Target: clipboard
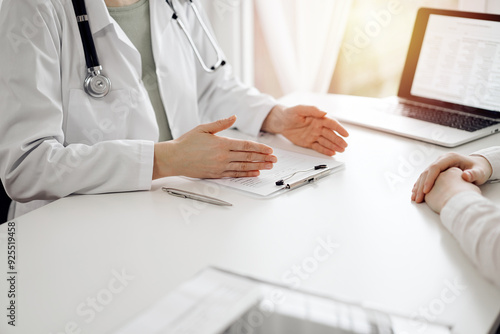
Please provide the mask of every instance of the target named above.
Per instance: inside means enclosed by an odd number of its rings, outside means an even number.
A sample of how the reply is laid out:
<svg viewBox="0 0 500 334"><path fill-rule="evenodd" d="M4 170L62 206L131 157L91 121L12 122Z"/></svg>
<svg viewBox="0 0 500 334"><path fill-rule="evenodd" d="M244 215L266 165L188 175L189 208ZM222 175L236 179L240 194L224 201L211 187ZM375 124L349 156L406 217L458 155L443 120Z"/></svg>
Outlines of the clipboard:
<svg viewBox="0 0 500 334"><path fill-rule="evenodd" d="M271 198L314 182L335 172L340 170L344 167L344 163L328 156L320 157L308 155L277 148L275 148L273 154L277 156L278 161L272 170L262 170L260 175L256 177L240 178L206 179L206 181L241 191L260 198ZM314 166L326 165L326 168L315 169ZM275 183L280 180L286 180L281 186Z"/></svg>

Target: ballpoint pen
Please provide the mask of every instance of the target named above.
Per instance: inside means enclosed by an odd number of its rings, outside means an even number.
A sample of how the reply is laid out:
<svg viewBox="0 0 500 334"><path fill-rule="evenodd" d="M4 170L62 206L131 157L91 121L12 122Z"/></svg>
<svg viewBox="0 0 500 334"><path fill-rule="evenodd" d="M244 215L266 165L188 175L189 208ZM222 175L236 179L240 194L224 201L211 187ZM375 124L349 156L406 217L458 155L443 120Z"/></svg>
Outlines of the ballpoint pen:
<svg viewBox="0 0 500 334"><path fill-rule="evenodd" d="M328 169L314 176L311 176L300 180L290 184L286 184L286 186L282 189L294 189L299 187L313 182L327 175L331 172L331 169Z"/></svg>
<svg viewBox="0 0 500 334"><path fill-rule="evenodd" d="M173 196L184 198L191 199L216 205L223 206L232 206L232 204L222 200L216 198L203 195L183 190L173 188L163 187L162 186L162 190Z"/></svg>

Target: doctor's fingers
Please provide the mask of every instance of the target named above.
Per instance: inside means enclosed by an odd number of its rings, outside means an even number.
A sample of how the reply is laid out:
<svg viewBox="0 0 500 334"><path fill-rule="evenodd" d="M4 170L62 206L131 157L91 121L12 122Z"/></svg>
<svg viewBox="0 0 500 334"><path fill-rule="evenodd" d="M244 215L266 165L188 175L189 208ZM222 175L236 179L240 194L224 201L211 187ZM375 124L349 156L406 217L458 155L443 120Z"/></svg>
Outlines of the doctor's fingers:
<svg viewBox="0 0 500 334"><path fill-rule="evenodd" d="M321 152L319 152L330 156L335 155L336 151L341 153L345 151L345 150L342 146L337 145L324 137L319 136L315 142L328 151L327 153Z"/></svg>
<svg viewBox="0 0 500 334"><path fill-rule="evenodd" d="M312 149L322 154L329 156L333 156L337 153L335 151L328 148L320 144L317 141L311 144L311 149Z"/></svg>
<svg viewBox="0 0 500 334"><path fill-rule="evenodd" d="M231 162L226 165L224 173L229 172L249 172L263 170L269 170L273 168L273 163L269 162L242 162L234 161L236 162Z"/></svg>
<svg viewBox="0 0 500 334"><path fill-rule="evenodd" d="M234 139L225 138L225 143L226 147L229 151L242 152L253 152L263 154L273 154L273 149L266 145L251 141Z"/></svg>
<svg viewBox="0 0 500 334"><path fill-rule="evenodd" d="M230 162L267 162L276 163L277 161L277 157L273 155L268 154L264 154L253 152L246 152L232 151L228 153L227 161Z"/></svg>
<svg viewBox="0 0 500 334"><path fill-rule="evenodd" d="M348 145L346 141L341 137L331 130L331 129L323 127L321 133L321 137L330 142L330 144L340 149L334 149L339 152L344 152L345 149Z"/></svg>
<svg viewBox="0 0 500 334"><path fill-rule="evenodd" d="M334 131L344 137L348 137L349 135L348 131L336 120L331 118L326 117L322 119L322 124L324 128L329 129L331 133L332 132Z"/></svg>
<svg viewBox="0 0 500 334"><path fill-rule="evenodd" d="M260 172L258 171L224 171L221 175L220 177L242 178L243 177L255 177L260 175Z"/></svg>

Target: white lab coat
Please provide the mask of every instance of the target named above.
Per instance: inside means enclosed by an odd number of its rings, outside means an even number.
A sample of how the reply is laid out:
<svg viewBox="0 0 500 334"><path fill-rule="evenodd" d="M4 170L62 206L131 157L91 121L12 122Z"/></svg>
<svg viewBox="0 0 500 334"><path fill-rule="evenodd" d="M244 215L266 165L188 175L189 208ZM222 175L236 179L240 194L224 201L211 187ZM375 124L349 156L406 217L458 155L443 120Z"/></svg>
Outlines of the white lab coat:
<svg viewBox="0 0 500 334"><path fill-rule="evenodd" d="M49 201L75 193L89 194L150 189L152 175L154 142L158 141L158 129L154 112L142 79L140 54L117 24L109 15L103 0L86 0L86 6L99 60L106 75L112 80L112 91L102 99L91 98L83 90L86 66L82 44L71 0L4 0L0 18L0 164L0 175L9 195L17 202L14 209L17 216ZM236 128L251 134L257 134L265 117L276 102L271 98L243 85L233 77L229 65L212 74L205 73L197 61L186 38L171 17L173 12L164 0L150 0L152 44L161 96L173 137L178 137L201 123L227 117L235 113L238 117ZM211 63L216 58L185 0L174 1L178 14L185 23L207 62Z"/></svg>

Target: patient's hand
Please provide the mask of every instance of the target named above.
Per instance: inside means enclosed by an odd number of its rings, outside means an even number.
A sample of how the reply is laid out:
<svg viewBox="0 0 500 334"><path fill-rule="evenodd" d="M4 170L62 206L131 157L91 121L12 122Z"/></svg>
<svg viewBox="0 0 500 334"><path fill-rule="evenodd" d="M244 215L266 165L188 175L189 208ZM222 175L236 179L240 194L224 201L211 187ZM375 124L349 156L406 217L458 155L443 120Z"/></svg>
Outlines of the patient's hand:
<svg viewBox="0 0 500 334"><path fill-rule="evenodd" d="M466 156L455 153L449 153L442 156L427 168L420 176L413 187L411 199L419 203L423 202L426 195L430 192L434 185L436 180L441 173L452 167L457 167L461 172L461 178L465 181L479 185L484 184L490 177L492 173L492 168L488 160L481 156Z"/></svg>
<svg viewBox="0 0 500 334"><path fill-rule="evenodd" d="M441 173L436 179L430 192L425 195L425 200L431 209L438 213L440 213L443 208L452 197L459 193L469 191L473 191L481 194L479 187L463 179L463 172L460 168L452 167Z"/></svg>

